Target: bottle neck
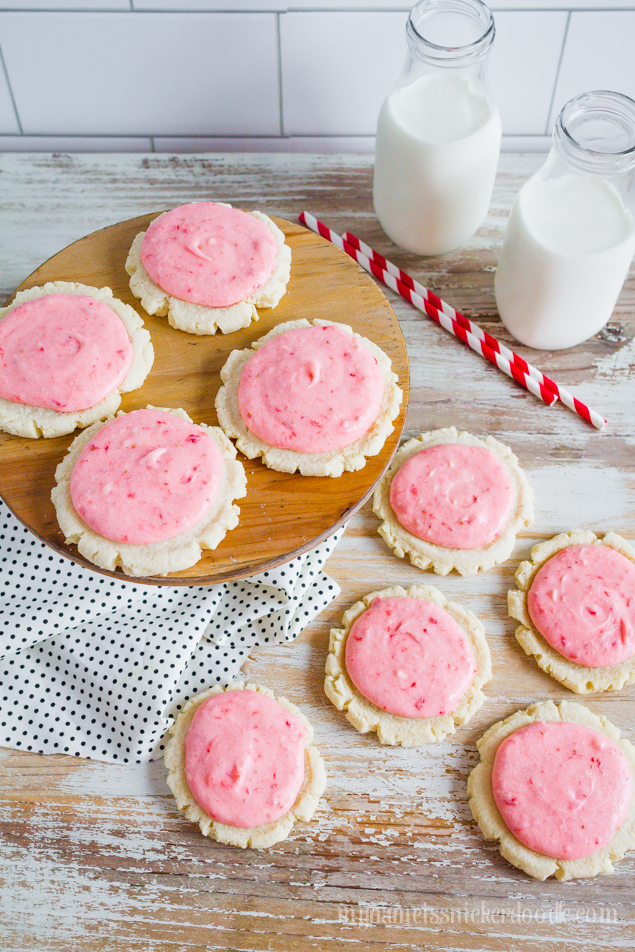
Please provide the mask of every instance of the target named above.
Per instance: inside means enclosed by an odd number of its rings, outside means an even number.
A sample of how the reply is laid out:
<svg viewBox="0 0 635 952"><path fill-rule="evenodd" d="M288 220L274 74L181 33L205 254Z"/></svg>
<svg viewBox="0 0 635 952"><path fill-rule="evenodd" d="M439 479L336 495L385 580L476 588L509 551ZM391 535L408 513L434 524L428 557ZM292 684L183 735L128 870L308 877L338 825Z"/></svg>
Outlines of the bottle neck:
<svg viewBox="0 0 635 952"><path fill-rule="evenodd" d="M635 213L635 101L621 94L608 91L593 91L576 96L564 106L556 121L553 136L553 145L546 162L540 172L540 180L545 181L569 174L590 176L604 180L614 187L625 208Z"/></svg>
<svg viewBox="0 0 635 952"><path fill-rule="evenodd" d="M635 101L620 93L600 90L584 93L573 98L565 105L557 118L553 136L553 148L560 162L575 171L612 177L635 169Z"/></svg>
<svg viewBox="0 0 635 952"><path fill-rule="evenodd" d="M427 77L434 80L430 92L433 98L453 102L466 98L477 97L486 101L490 110L494 109L489 87L487 69L488 56L495 34L493 16L488 7L479 0L420 0L411 11L406 28L408 52L395 92L410 86Z"/></svg>
<svg viewBox="0 0 635 952"><path fill-rule="evenodd" d="M480 0L419 0L410 13L406 28L407 43L413 61L433 68L471 70L484 63L488 56L495 34L494 20L490 9Z"/></svg>

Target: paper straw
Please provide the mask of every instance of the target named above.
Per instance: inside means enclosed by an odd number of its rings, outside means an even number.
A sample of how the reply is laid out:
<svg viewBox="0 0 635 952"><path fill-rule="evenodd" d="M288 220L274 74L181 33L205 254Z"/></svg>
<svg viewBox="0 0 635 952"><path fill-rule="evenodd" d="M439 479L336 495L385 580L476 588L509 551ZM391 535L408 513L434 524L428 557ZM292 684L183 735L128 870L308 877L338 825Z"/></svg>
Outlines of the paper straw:
<svg viewBox="0 0 635 952"><path fill-rule="evenodd" d="M499 352L508 360L555 394L564 404L598 429L602 429L606 424L606 419L573 396L572 394L496 339L425 287L358 238L350 232L344 232L343 241L348 243L413 290L439 310L458 322L463 327L494 350Z"/></svg>
<svg viewBox="0 0 635 952"><path fill-rule="evenodd" d="M473 350L485 358L548 405L549 407L558 399L557 395L535 380L526 372L474 335L457 321L450 317L382 267L315 218L312 214L305 211L299 215L299 220L309 228L331 242L357 261L365 269Z"/></svg>

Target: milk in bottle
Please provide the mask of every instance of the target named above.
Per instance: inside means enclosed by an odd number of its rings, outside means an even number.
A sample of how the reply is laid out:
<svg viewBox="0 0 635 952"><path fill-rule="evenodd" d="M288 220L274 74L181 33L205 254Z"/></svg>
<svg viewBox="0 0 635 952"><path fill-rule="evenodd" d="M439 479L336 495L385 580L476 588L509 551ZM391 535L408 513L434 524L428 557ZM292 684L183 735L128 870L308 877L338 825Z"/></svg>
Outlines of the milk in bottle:
<svg viewBox="0 0 635 952"><path fill-rule="evenodd" d="M635 101L615 92L599 91L581 94L566 104L557 120L552 151L543 167L522 187L512 207L495 277L496 302L503 323L520 342L539 349L560 349L573 346L596 334L609 320L635 252Z"/></svg>
<svg viewBox="0 0 635 952"><path fill-rule="evenodd" d="M378 119L373 196L376 214L389 237L406 250L428 255L450 251L468 241L487 215L500 150L501 128L499 115L490 98L486 77L486 59L495 34L491 11L479 0L421 0L410 13L406 29L409 52L404 71L396 89L385 100Z"/></svg>

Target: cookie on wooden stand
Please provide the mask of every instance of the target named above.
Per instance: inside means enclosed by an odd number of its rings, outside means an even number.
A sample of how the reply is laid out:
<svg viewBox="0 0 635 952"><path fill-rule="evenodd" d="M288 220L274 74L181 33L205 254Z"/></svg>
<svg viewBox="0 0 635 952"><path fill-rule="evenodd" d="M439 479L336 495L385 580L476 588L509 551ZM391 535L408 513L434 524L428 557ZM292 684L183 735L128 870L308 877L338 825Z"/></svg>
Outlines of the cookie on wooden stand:
<svg viewBox="0 0 635 952"><path fill-rule="evenodd" d="M469 804L475 819L486 839L498 840L500 853L513 865L540 881L553 875L561 881L613 872L613 862L635 847L635 800L633 793L635 770L635 748L607 718L594 714L581 704L565 701L558 705L548 701L532 705L491 726L477 743L481 761L468 777Z"/></svg>
<svg viewBox="0 0 635 952"><path fill-rule="evenodd" d="M246 476L235 449L220 428L194 424L184 410L148 407L93 425L76 437L56 471L56 485L51 494L60 527L67 542L76 544L80 553L92 563L112 571L119 565L125 573L134 577L165 575L193 566L200 558L203 549L215 549L229 531L238 524L239 510L234 500L246 495Z"/></svg>
<svg viewBox="0 0 635 952"><path fill-rule="evenodd" d="M380 743L408 747L439 741L456 730L456 725L466 724L486 699L481 688L491 679L491 658L483 626L474 614L447 600L440 591L433 587L416 586L406 589L396 586L368 594L343 614L342 627L331 630L324 688L329 699L361 733L376 731Z"/></svg>
<svg viewBox="0 0 635 952"><path fill-rule="evenodd" d="M135 310L115 297L109 287L98 288L71 282L54 281L19 292L11 304L0 310L0 430L23 437L57 437L90 425L116 412L121 402L121 394L137 389L143 384L153 364L154 352L149 333Z"/></svg>
<svg viewBox="0 0 635 952"><path fill-rule="evenodd" d="M601 538L589 530L578 529L556 536L533 547L530 560L521 562L515 574L517 589L508 592L509 615L521 623L516 630L516 637L523 650L534 658L539 667L568 688L579 694L619 689L635 680L635 551L630 544L616 533L608 532Z"/></svg>
<svg viewBox="0 0 635 952"><path fill-rule="evenodd" d="M379 454L392 429L403 396L389 358L376 344L354 332L347 325L316 319L311 322L302 319L279 325L246 349L232 351L221 371L223 385L216 396L216 408L220 425L242 453L250 459L260 456L268 468L287 473L299 471L302 475L337 477L364 468L367 457Z"/></svg>
<svg viewBox="0 0 635 952"><path fill-rule="evenodd" d="M398 557L408 556L413 565L445 575L454 570L466 577L505 561L511 554L518 533L533 521L533 492L511 449L491 436L481 439L453 427L422 433L401 446L374 493L373 510L382 521L378 532Z"/></svg>
<svg viewBox="0 0 635 952"><path fill-rule="evenodd" d="M168 774L167 781L179 808L189 819L198 824L203 834L223 843L240 847L267 848L286 838L297 820L310 821L327 783L322 758L313 743L313 728L296 706L262 686L236 681L226 687L215 687L194 697L178 716L170 729L171 737L164 756Z"/></svg>
<svg viewBox="0 0 635 952"><path fill-rule="evenodd" d="M284 238L284 234L268 216L258 211L244 212L224 203L202 202L183 205L164 213L153 220L146 231L136 235L124 266L130 277L130 289L148 313L166 317L173 328L199 335L234 332L258 319L258 308L274 308L285 293L290 276L291 251Z"/></svg>

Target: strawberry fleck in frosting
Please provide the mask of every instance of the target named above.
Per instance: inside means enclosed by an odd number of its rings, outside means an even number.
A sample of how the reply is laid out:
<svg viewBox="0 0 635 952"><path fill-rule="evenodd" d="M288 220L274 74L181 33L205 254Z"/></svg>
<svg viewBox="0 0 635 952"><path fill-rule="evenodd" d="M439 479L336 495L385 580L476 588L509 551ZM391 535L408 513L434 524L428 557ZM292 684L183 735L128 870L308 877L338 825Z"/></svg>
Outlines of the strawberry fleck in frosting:
<svg viewBox="0 0 635 952"><path fill-rule="evenodd" d="M505 466L488 448L460 444L446 443L432 446L422 450L411 457L402 465L391 482L390 493L390 505L399 523L415 537L436 545L459 549L476 549L491 543L501 532L510 514L514 499L513 482Z"/></svg>
<svg viewBox="0 0 635 952"><path fill-rule="evenodd" d="M166 540L187 531L201 519L215 499L222 483L224 472L222 455L214 440L201 428L171 413L152 409L142 409L117 417L99 430L83 449L71 473L70 492L74 509L89 527L102 536L113 541L142 545Z"/></svg>
<svg viewBox="0 0 635 952"><path fill-rule="evenodd" d="M107 305L88 296L73 294L49 294L24 303L14 308L0 322L0 397L16 403L63 412L77 412L93 407L115 390L125 379L133 359L133 347L123 322Z"/></svg>
<svg viewBox="0 0 635 952"><path fill-rule="evenodd" d="M205 700L196 711L185 738L185 775L191 794L202 809L217 822L243 828L255 827L277 820L291 809L303 783L306 728L302 722L274 699L255 691L239 690L219 693Z"/></svg>
<svg viewBox="0 0 635 952"><path fill-rule="evenodd" d="M573 860L587 857L608 843L627 815L633 792L633 778L626 756L613 741L601 732L574 723L536 721L514 732L499 745L493 765L492 786L495 802L507 827L520 842L534 851L563 860Z"/></svg>
<svg viewBox="0 0 635 952"><path fill-rule="evenodd" d="M605 545L579 545L568 547L550 558L537 572L527 596L527 608L533 624L549 644L562 655L575 663L591 667L604 667L627 660L635 654L635 565L622 554Z"/></svg>
<svg viewBox="0 0 635 952"><path fill-rule="evenodd" d="M391 597L375 599L369 608L352 625L346 644L345 655L346 668L357 689L376 706L389 713L412 718L433 717L453 712L476 674L476 663L470 643L462 629L447 612L435 603L415 598Z"/></svg>
<svg viewBox="0 0 635 952"><path fill-rule="evenodd" d="M384 383L377 360L359 338L335 326L321 325L292 329L271 339L256 351L242 370L238 392L238 405L241 416L248 429L270 446L310 454L338 450L355 442L369 430L379 413L383 399Z"/></svg>
<svg viewBox="0 0 635 952"><path fill-rule="evenodd" d="M209 307L227 307L244 300L266 284L275 270L278 255L276 240L266 224L254 216L236 209L210 202L203 202L180 206L158 217L148 227L141 246L141 260L150 278L169 295L188 302Z"/></svg>

